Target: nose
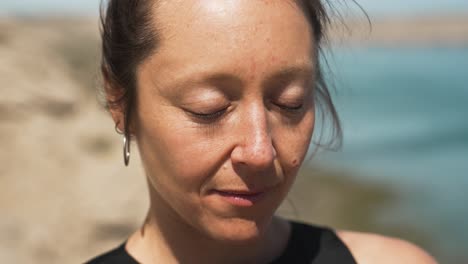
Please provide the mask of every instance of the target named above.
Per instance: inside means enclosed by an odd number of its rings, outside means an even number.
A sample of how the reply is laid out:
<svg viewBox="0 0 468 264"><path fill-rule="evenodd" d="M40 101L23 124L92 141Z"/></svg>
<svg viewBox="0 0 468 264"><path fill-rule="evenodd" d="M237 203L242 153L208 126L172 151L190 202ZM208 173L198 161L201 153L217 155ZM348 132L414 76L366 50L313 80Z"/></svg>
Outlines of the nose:
<svg viewBox="0 0 468 264"><path fill-rule="evenodd" d="M256 171L260 170L264 170L272 166L277 154L273 143L266 110L261 103L261 105L253 106L243 113L239 120L237 132L238 140L236 145L231 154L231 158L233 165L242 165Z"/></svg>

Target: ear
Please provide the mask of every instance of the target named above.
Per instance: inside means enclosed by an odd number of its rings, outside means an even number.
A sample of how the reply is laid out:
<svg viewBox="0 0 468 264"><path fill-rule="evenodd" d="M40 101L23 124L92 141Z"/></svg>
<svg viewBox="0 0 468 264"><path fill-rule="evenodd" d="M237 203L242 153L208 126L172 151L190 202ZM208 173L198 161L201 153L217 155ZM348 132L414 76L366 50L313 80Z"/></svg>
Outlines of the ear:
<svg viewBox="0 0 468 264"><path fill-rule="evenodd" d="M125 102L120 100L124 94L123 88L113 86L113 85L108 82L104 82L104 89L106 102L106 106L114 121L116 130L123 132L125 131Z"/></svg>

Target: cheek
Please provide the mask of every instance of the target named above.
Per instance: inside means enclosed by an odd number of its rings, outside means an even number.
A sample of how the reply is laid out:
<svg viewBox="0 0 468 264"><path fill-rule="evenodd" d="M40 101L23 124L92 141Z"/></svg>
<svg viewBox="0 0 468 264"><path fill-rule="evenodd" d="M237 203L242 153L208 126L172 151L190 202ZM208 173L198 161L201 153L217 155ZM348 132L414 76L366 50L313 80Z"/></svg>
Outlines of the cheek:
<svg viewBox="0 0 468 264"><path fill-rule="evenodd" d="M189 125L181 120L162 119L158 120L149 120L144 123L145 125L139 127L138 143L147 175L155 180L158 185L170 183L173 192L178 190L186 192L198 192L202 186L219 168L220 160L224 155L224 151L222 142L206 135L201 134L197 128Z"/></svg>
<svg viewBox="0 0 468 264"><path fill-rule="evenodd" d="M314 112L311 111L306 113L301 121L296 125L292 127L284 126L278 128L275 137L277 151L284 171L285 176L295 175L299 169L305 157L310 144L311 139L314 129L315 117Z"/></svg>

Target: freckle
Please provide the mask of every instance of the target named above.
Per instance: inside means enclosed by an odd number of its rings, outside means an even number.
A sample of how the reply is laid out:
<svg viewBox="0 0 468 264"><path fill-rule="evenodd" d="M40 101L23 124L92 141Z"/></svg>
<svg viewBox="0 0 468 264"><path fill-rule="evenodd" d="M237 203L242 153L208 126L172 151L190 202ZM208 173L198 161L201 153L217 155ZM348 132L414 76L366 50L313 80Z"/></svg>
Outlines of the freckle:
<svg viewBox="0 0 468 264"><path fill-rule="evenodd" d="M299 165L298 162L297 158L296 160L295 158L292 162L292 165L295 167Z"/></svg>
<svg viewBox="0 0 468 264"><path fill-rule="evenodd" d="M272 63L273 62L276 62L277 60L277 58L274 54L271 58Z"/></svg>
<svg viewBox="0 0 468 264"><path fill-rule="evenodd" d="M255 61L252 61L251 66L251 70L252 72L255 71L256 67L256 65Z"/></svg>

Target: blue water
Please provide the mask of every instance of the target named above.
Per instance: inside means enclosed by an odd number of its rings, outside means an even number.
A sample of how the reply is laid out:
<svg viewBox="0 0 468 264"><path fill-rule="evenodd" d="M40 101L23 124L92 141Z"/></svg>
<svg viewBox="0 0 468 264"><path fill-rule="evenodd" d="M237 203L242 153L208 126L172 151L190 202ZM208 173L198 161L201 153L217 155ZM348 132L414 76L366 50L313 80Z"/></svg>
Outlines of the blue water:
<svg viewBox="0 0 468 264"><path fill-rule="evenodd" d="M400 194L401 200L397 206L382 217L382 221L396 224L407 223L417 224L419 228L437 238L442 247L452 250L466 250L468 246L468 140L468 48L451 49L447 48L375 48L361 49L341 48L333 51L333 57L329 58L337 91L335 98L344 129L344 143L342 151L337 153L321 153L315 161L332 167L355 172L359 180L379 182L392 187Z"/></svg>

